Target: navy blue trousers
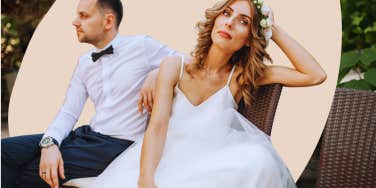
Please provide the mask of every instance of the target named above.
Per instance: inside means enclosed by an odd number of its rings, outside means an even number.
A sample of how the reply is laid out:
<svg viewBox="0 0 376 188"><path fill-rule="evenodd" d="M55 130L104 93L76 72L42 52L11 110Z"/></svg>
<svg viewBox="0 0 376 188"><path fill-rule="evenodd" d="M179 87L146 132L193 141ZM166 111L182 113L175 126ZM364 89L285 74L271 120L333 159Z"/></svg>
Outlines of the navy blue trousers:
<svg viewBox="0 0 376 188"><path fill-rule="evenodd" d="M88 125L84 125L71 132L68 137L63 140L61 144L60 149L64 163L65 179L63 180L59 178L59 183L62 184L70 179L86 177L91 177L99 175L109 164L109 163L134 142L132 141L115 138L92 131ZM1 140L1 188L47 188L50 186L39 177L40 149L38 145L43 135L37 134L35 135L29 135L5 138Z"/></svg>

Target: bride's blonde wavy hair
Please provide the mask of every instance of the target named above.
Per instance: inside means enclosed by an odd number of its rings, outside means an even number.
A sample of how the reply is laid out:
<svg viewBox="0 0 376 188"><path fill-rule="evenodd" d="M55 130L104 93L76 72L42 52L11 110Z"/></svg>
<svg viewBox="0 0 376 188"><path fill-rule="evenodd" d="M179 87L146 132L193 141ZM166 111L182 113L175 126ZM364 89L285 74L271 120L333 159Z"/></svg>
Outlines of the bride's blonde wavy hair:
<svg viewBox="0 0 376 188"><path fill-rule="evenodd" d="M251 106L252 92L257 89L256 80L264 75L264 71L267 66L263 63L265 58L271 62L273 61L265 49L267 45L263 35L259 24L261 19L260 15L258 15L257 10L252 1L253 0L246 0L249 2L251 9L251 24L248 45L245 45L233 54L228 63L234 65L240 66L242 71L236 79L236 80L240 87L244 102L247 106ZM205 58L206 58L212 43L211 34L216 18L231 4L237 0L227 0L225 1L221 1L215 4L212 8L206 9L205 14L205 20L201 21L197 23L198 33L198 39L195 47L191 54L195 59L194 63L187 66L187 71L190 75L194 72L203 68Z"/></svg>

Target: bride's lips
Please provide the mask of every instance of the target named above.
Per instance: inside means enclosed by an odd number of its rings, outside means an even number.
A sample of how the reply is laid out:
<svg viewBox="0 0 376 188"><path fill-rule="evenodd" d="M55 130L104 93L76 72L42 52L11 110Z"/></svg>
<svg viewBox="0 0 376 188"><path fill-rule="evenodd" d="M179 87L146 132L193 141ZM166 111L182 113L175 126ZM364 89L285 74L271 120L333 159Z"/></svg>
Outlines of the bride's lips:
<svg viewBox="0 0 376 188"><path fill-rule="evenodd" d="M232 37L228 32L221 30L220 29L217 33L222 37L228 39L232 39Z"/></svg>

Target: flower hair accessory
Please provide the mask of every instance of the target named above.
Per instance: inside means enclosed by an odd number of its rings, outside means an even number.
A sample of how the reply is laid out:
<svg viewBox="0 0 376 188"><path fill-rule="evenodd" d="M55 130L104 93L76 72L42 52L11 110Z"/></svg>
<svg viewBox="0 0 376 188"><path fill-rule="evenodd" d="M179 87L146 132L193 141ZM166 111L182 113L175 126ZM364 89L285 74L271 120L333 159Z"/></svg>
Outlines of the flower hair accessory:
<svg viewBox="0 0 376 188"><path fill-rule="evenodd" d="M261 29L265 39L267 45L268 45L270 38L271 40L272 34L272 21L270 17L269 18L269 14L271 10L267 5L264 5L264 0L254 0L253 2L256 7L256 8L258 12L260 16L261 14L261 19L260 23Z"/></svg>

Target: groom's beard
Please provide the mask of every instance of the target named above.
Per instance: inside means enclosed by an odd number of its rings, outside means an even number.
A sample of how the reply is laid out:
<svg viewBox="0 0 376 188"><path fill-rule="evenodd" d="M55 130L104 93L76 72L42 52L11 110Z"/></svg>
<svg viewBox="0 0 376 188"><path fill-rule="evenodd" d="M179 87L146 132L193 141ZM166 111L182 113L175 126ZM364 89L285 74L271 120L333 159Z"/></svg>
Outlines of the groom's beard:
<svg viewBox="0 0 376 188"><path fill-rule="evenodd" d="M76 30L76 32L77 38L79 42L84 43L88 40L87 39L85 35L84 31L80 30Z"/></svg>
<svg viewBox="0 0 376 188"><path fill-rule="evenodd" d="M79 42L82 43L87 43L92 44L97 40L94 40L87 36L83 31L79 32L77 30L77 37Z"/></svg>
<svg viewBox="0 0 376 188"><path fill-rule="evenodd" d="M103 36L99 36L95 38L93 37L89 37L85 35L80 38L80 36L78 39L80 43L86 43L91 45L96 46L96 44L100 43L104 38Z"/></svg>

